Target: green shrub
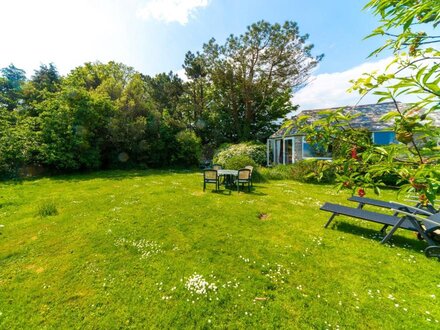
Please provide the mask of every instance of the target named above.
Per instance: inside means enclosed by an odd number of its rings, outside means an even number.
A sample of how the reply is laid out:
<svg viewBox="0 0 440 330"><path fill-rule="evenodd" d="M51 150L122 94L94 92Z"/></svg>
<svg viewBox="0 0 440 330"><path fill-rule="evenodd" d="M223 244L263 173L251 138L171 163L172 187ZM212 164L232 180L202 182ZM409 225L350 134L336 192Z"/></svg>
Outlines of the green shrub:
<svg viewBox="0 0 440 330"><path fill-rule="evenodd" d="M264 168L260 169L260 174L264 179L275 180L284 180L289 179L307 183L334 183L336 176L336 167L330 161L322 160L304 160L288 165L279 165L269 168Z"/></svg>
<svg viewBox="0 0 440 330"><path fill-rule="evenodd" d="M38 215L41 217L46 217L56 215L58 214L58 211L56 206L54 202L52 201L47 201L40 205L40 206L38 210Z"/></svg>
<svg viewBox="0 0 440 330"><path fill-rule="evenodd" d="M228 159L224 165L223 166L228 169L233 169L238 170L243 168L246 166L252 166L253 168L252 174L252 178L254 182L261 182L263 179L260 173L259 172L259 168L253 159L245 155L241 155L237 156L234 156Z"/></svg>
<svg viewBox="0 0 440 330"><path fill-rule="evenodd" d="M239 156L234 156L226 160L227 161L223 164L222 164L225 168L230 169L238 170L245 167L246 166L253 166L255 169L257 165L253 159L248 156L244 155L237 155Z"/></svg>
<svg viewBox="0 0 440 330"><path fill-rule="evenodd" d="M178 147L178 149L175 155L173 155L173 163L179 165L196 165L199 163L201 156L201 141L199 137L193 132L189 131L180 131L176 136L176 140Z"/></svg>
<svg viewBox="0 0 440 330"><path fill-rule="evenodd" d="M292 165L276 165L278 166L270 167L261 167L259 170L260 174L264 179L269 180L283 180L292 179L291 173L292 171Z"/></svg>
<svg viewBox="0 0 440 330"><path fill-rule="evenodd" d="M336 168L330 161L324 160L303 160L297 162L292 165L291 174L293 179L301 182L310 183L334 183L336 176Z"/></svg>
<svg viewBox="0 0 440 330"><path fill-rule="evenodd" d="M246 156L252 159L255 164L262 165L266 164L266 147L264 144L258 143L244 142L246 143L234 144L225 144L220 147L216 152L212 161L225 167L228 160L233 157L240 156Z"/></svg>

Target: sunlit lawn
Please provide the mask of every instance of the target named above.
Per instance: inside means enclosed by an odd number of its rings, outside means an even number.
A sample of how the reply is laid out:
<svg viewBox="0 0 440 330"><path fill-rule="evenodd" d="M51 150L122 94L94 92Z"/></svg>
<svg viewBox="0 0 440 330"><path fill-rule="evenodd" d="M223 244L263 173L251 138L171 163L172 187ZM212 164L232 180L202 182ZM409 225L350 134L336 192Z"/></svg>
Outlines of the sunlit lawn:
<svg viewBox="0 0 440 330"><path fill-rule="evenodd" d="M381 245L378 233L380 226L342 217L336 219L332 228L322 228L329 215L319 210L319 206L328 201L347 204L348 191L337 194L331 186L307 185L292 181L275 181L256 184L252 193L202 191L202 177L196 172L150 171L120 171L40 179L0 185L0 224L5 225L0 234L0 329L55 328L192 328L196 327L253 328L378 328L423 329L440 327L440 262L426 258L421 251L426 243L417 241L413 233L398 231L391 245ZM381 199L396 200L395 192L385 192ZM46 215L46 211L54 208L58 214Z"/></svg>

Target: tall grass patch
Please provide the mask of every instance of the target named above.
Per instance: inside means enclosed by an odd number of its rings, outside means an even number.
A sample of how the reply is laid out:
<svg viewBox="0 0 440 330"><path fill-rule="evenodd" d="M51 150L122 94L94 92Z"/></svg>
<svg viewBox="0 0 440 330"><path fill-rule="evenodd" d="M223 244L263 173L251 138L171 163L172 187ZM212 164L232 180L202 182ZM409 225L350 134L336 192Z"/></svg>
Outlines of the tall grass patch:
<svg viewBox="0 0 440 330"><path fill-rule="evenodd" d="M59 213L56 205L54 201L46 201L39 205L38 210L38 216L43 217L55 216L56 215Z"/></svg>

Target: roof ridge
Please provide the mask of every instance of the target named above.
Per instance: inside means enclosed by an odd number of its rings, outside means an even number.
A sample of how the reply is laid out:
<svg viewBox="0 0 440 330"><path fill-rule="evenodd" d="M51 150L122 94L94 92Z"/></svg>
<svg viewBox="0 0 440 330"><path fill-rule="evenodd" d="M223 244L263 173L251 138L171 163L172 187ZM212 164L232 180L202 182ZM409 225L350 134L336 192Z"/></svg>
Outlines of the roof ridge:
<svg viewBox="0 0 440 330"><path fill-rule="evenodd" d="M334 107L323 108L315 109L308 109L300 110L300 111L296 116L302 112L305 111L321 111L328 110L343 109L352 108L352 109L364 107L379 106L391 104L393 105L396 103L392 102L384 102L382 103L365 104L359 105L350 106L350 105ZM397 104L406 104L408 103L404 103L397 101Z"/></svg>

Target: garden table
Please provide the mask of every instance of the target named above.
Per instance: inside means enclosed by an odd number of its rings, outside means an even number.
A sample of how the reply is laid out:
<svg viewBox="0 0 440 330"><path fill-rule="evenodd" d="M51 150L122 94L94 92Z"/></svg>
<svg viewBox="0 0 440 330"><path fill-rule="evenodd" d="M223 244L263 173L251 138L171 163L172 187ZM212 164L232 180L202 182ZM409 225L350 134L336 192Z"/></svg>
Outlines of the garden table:
<svg viewBox="0 0 440 330"><path fill-rule="evenodd" d="M224 182L225 186L230 186L234 185L234 180L238 175L238 170L234 170L222 169L221 170L217 170L219 176L223 176L225 178Z"/></svg>

